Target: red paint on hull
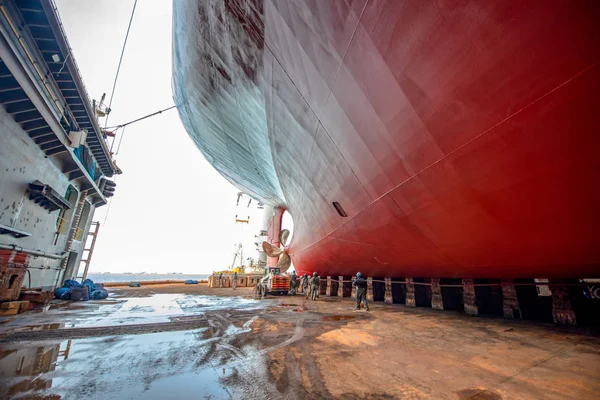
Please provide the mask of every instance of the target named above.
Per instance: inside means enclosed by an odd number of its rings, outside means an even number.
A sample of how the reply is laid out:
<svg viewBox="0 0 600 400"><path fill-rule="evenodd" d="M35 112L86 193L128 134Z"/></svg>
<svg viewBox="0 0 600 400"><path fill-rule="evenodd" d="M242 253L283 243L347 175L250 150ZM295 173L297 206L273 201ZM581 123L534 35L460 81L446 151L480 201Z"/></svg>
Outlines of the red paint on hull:
<svg viewBox="0 0 600 400"><path fill-rule="evenodd" d="M598 116L600 109L600 4L593 1L530 1L460 2L358 1L334 5L308 1L297 5L283 0L265 3L267 77L266 102L275 167L296 228L290 254L299 273L317 271L324 275L350 275L359 270L371 276L456 277L492 277L496 278L600 276L600 187ZM338 200L350 216L342 219L330 203Z"/></svg>

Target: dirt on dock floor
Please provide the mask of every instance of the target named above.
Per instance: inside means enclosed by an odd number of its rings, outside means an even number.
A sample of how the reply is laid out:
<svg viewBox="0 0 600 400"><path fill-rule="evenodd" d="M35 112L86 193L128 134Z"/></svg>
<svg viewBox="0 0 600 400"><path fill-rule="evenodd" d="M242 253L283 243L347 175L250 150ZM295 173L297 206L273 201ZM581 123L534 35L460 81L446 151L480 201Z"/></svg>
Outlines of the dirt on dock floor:
<svg viewBox="0 0 600 400"><path fill-rule="evenodd" d="M600 391L600 338L586 334L582 331L520 321L471 317L456 313L378 303L372 304L370 312L354 311L352 300L324 296L315 302L305 300L302 295L274 297L264 300L254 300L251 288L225 289L209 288L204 285L157 285L138 288L111 289L112 297L103 302L69 303L58 302L44 312L32 312L0 320L0 398L127 399L193 399L197 398L308 399L598 399Z"/></svg>

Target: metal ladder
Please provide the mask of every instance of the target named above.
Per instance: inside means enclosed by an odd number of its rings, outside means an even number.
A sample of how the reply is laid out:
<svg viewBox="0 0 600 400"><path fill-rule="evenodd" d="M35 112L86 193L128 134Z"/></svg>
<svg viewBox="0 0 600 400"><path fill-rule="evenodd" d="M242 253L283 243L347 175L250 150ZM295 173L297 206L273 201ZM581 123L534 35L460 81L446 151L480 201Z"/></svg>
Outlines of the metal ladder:
<svg viewBox="0 0 600 400"><path fill-rule="evenodd" d="M90 226L88 233L88 237L85 242L84 246L88 243L90 235L92 238L89 249L84 247L82 258L80 262L80 268L82 263L85 264L82 276L78 276L77 279L81 279L82 283L87 277L89 267L91 262L96 241L100 227L99 221L93 221ZM81 268L78 269L81 270Z"/></svg>

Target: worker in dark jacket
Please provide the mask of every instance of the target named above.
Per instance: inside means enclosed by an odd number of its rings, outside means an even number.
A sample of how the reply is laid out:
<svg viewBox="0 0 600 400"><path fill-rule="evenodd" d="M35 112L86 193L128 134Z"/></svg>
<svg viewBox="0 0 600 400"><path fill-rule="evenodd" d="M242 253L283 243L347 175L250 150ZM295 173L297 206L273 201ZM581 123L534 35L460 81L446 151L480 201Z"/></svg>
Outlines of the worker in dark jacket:
<svg viewBox="0 0 600 400"><path fill-rule="evenodd" d="M302 290L305 295L306 298L308 298L309 294L309 279L307 274L305 273L302 278L301 280Z"/></svg>
<svg viewBox="0 0 600 400"><path fill-rule="evenodd" d="M319 296L320 284L320 278L317 273L318 272L314 272L312 278L310 279L311 291L311 298L314 302Z"/></svg>
<svg viewBox="0 0 600 400"><path fill-rule="evenodd" d="M237 287L238 277L237 271L234 271L234 274L232 280L232 286L233 290L236 290Z"/></svg>
<svg viewBox="0 0 600 400"><path fill-rule="evenodd" d="M361 305L361 302L364 303L365 311L369 311L368 303L366 297L367 281L362 276L360 272L358 272L355 279L352 284L356 289L356 309L359 310Z"/></svg>
<svg viewBox="0 0 600 400"><path fill-rule="evenodd" d="M294 270L290 278L290 290L289 294L292 295L296 295L298 285L297 274L296 276L296 271Z"/></svg>

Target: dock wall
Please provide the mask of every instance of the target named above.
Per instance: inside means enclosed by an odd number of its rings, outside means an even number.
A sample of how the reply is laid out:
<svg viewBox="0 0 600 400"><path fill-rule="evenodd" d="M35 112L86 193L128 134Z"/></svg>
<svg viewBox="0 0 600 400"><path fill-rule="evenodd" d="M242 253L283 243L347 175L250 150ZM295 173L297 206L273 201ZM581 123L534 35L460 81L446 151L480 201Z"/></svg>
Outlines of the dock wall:
<svg viewBox="0 0 600 400"><path fill-rule="evenodd" d="M46 157L40 148L2 107L0 107L0 177L0 224L28 233L31 236L18 238L6 234L0 235L0 245L15 245L23 248L39 250L49 254L60 254L65 251L70 229L65 229L58 233L60 210L49 212L28 198L28 184L37 180L49 185L59 193L64 196L70 186L75 189L71 211L75 209L80 191L75 183L69 181L67 177L51 159ZM40 287L45 290L54 288L57 282L64 278L65 268L61 268L61 260L33 256L29 256L28 260L30 277L25 277L23 286ZM96 208L90 204L90 210L85 221L80 222L81 231L74 240L70 249L73 259L69 261L73 277L77 274L85 239ZM63 222L69 228L72 221L73 213L68 211L65 216L72 218Z"/></svg>

